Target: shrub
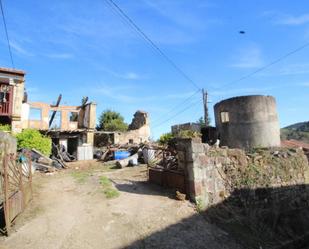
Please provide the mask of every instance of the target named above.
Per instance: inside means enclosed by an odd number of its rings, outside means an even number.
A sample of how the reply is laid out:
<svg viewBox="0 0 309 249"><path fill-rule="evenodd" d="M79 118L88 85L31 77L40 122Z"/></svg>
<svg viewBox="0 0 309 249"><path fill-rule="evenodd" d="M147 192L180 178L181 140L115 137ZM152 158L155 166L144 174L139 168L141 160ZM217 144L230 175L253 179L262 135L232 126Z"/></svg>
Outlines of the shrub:
<svg viewBox="0 0 309 249"><path fill-rule="evenodd" d="M4 124L0 124L0 131L9 132L11 131L11 126L8 124L2 125Z"/></svg>
<svg viewBox="0 0 309 249"><path fill-rule="evenodd" d="M164 133L166 134L162 134L159 139L159 143L162 145L168 145L173 138L174 140L174 135L171 133Z"/></svg>
<svg viewBox="0 0 309 249"><path fill-rule="evenodd" d="M177 135L178 138L194 138L201 137L201 134L199 132L190 130L181 130Z"/></svg>
<svg viewBox="0 0 309 249"><path fill-rule="evenodd" d="M33 148L39 151L44 154L44 155L49 156L51 152L51 139L48 137L42 135L38 130L32 129L26 129L22 131L22 132L15 135L17 139L17 143L18 149L26 148L29 149L33 149Z"/></svg>

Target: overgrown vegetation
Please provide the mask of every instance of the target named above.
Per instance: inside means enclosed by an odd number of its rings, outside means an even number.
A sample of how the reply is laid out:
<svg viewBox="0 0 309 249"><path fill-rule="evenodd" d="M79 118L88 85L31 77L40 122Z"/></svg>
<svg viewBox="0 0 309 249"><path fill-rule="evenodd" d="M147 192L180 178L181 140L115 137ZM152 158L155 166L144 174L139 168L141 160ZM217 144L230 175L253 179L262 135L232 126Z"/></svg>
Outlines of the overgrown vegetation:
<svg viewBox="0 0 309 249"><path fill-rule="evenodd" d="M174 135L171 133L164 133L166 134L162 134L160 137L158 142L162 145L168 145L169 142L173 139L174 139Z"/></svg>
<svg viewBox="0 0 309 249"><path fill-rule="evenodd" d="M99 179L100 185L101 185L103 189L103 193L105 194L105 197L109 199L118 197L120 195L119 191L114 188L110 180L105 176L101 176Z"/></svg>
<svg viewBox="0 0 309 249"><path fill-rule="evenodd" d="M247 244L246 248L279 248L283 245L289 245L290 248L296 248L294 244L289 244L293 239L302 237L308 229L307 221L309 216L308 207L308 191L304 186L306 182L306 173L308 169L307 161L301 149L275 148L270 149L264 148L256 148L249 151L247 154L240 150L234 149L225 150L221 149L216 153L216 161L222 163L222 169L217 168L218 172L225 183L225 189L232 195L227 195L223 201L207 209L205 213L205 217L219 226L224 230L241 241ZM201 206L200 200L197 200L197 211ZM223 191L222 197L226 195Z"/></svg>
<svg viewBox="0 0 309 249"><path fill-rule="evenodd" d="M186 130L182 130L175 136L178 138L196 138L201 137L201 133L197 132L198 131Z"/></svg>
<svg viewBox="0 0 309 249"><path fill-rule="evenodd" d="M177 138L192 138L201 137L201 134L198 132L190 130L182 130L178 132L179 133L175 135L171 133L166 133L161 135L158 142L162 145L169 145Z"/></svg>
<svg viewBox="0 0 309 249"><path fill-rule="evenodd" d="M284 184L288 183L293 179L300 179L305 176L301 174L307 172L304 156L301 150L283 148L270 150L268 149L258 148L245 155L232 150L229 151L230 164L223 164L223 169L228 178L228 182L233 182L233 186L228 186L229 188L236 189L241 189L246 188L253 189L258 187L260 188L264 187L266 188L274 184ZM240 167L235 167L238 165L243 165Z"/></svg>
<svg viewBox="0 0 309 249"><path fill-rule="evenodd" d="M104 190L103 191L104 195L105 193L106 198L107 198L109 199L118 197L120 195L118 190L112 188L108 188Z"/></svg>
<svg viewBox="0 0 309 249"><path fill-rule="evenodd" d="M125 123L124 120L123 116L118 112L117 112L110 110L106 110L102 112L99 118L99 123L97 127L98 130L111 131L127 131L128 129L128 124Z"/></svg>
<svg viewBox="0 0 309 249"><path fill-rule="evenodd" d="M4 126L4 124L0 124L0 131L9 132L11 131L11 126L9 124L5 124Z"/></svg>
<svg viewBox="0 0 309 249"><path fill-rule="evenodd" d="M22 131L22 132L15 135L17 142L18 149L21 149L25 148L29 149L33 149L33 148L39 151L45 155L48 156L50 155L52 146L51 140L52 139L48 137L41 134L38 130L32 129L26 129Z"/></svg>

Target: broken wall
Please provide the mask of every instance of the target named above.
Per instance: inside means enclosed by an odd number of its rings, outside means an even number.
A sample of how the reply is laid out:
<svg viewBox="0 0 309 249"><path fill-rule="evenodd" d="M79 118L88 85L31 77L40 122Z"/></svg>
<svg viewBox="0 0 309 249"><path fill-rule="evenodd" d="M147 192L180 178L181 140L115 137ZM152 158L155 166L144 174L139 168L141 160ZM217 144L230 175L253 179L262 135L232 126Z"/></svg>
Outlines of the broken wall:
<svg viewBox="0 0 309 249"><path fill-rule="evenodd" d="M195 131L196 132L201 133L201 125L198 123L187 123L183 124L173 125L171 128L172 134L177 135L180 131L185 130Z"/></svg>
<svg viewBox="0 0 309 249"><path fill-rule="evenodd" d="M150 136L150 130L148 113L143 111L137 111L134 115L134 117L131 123L127 132L115 132L114 135L114 143L117 144L136 143L136 144L149 142Z"/></svg>
<svg viewBox="0 0 309 249"><path fill-rule="evenodd" d="M215 148L202 143L197 140L183 139L178 142L179 167L184 168L186 180L186 191L190 198L196 202L199 210L203 210L206 217L249 246L245 248L302 248L298 245L309 245L309 208L308 161L301 148L293 148L253 149L247 153L241 149Z"/></svg>
<svg viewBox="0 0 309 249"><path fill-rule="evenodd" d="M64 106L54 107L47 103L39 102L32 102L30 103L24 103L23 108L24 112L22 116L22 121L23 129L29 128L41 130L49 130L49 124L51 112L56 111L60 111L60 125L59 130L73 130L78 129L78 125L77 121L70 121L69 117L69 113L73 112L79 114L79 107L75 106ZM32 119L31 114L31 109L35 109L40 112L40 116L36 119Z"/></svg>
<svg viewBox="0 0 309 249"><path fill-rule="evenodd" d="M46 103L40 102L33 102L29 103L24 103L22 107L23 112L22 115L22 128L31 128L41 130L48 130L51 113L54 111L60 112L60 125L59 130L65 131L67 130L88 129L94 131L96 119L96 103L90 103L86 105L82 108L78 106L60 106L56 107ZM37 109L40 113L40 117L37 119L31 119L30 114L32 109ZM72 120L70 118L71 114L75 114L77 118Z"/></svg>
<svg viewBox="0 0 309 249"><path fill-rule="evenodd" d="M271 149L255 149L247 153L243 150L239 149L219 148L212 147L207 144L201 143L199 139L179 139L178 145L179 167L184 169L186 173L188 186L187 190L192 200L202 202L205 208L223 201L227 197L236 189L248 188L253 189L268 187L274 187L307 184L309 173L308 161L302 149L275 148Z"/></svg>
<svg viewBox="0 0 309 249"><path fill-rule="evenodd" d="M142 143L149 142L150 134L150 129L149 125L144 125L138 129L125 132L115 132L114 137L114 143L117 144L136 143Z"/></svg>

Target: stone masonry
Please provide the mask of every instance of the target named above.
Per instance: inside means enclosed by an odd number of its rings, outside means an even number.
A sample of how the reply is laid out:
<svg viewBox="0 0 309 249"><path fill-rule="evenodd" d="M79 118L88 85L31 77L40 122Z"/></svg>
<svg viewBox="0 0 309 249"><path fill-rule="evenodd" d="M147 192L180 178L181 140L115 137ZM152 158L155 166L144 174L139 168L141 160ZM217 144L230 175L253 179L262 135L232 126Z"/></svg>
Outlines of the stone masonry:
<svg viewBox="0 0 309 249"><path fill-rule="evenodd" d="M243 189L274 188L306 184L308 175L308 161L301 149L287 150L289 149L281 149L275 150L263 149L246 154L244 150L239 149L217 148L211 147L207 144L201 143L201 139L180 139L177 144L179 167L185 171L186 191L192 201L202 205L205 208L221 202L228 198L233 191Z"/></svg>

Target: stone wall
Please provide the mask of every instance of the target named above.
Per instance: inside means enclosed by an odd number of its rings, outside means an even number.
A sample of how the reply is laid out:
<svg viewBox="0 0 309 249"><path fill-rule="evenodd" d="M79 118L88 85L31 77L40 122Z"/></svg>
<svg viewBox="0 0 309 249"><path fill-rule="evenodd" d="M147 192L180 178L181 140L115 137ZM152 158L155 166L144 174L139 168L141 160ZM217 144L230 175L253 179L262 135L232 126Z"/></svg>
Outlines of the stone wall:
<svg viewBox="0 0 309 249"><path fill-rule="evenodd" d="M126 132L115 132L114 135L114 143L117 144L135 143L137 144L142 143L149 142L150 134L150 129L148 124L143 126L138 129L134 130L130 130Z"/></svg>
<svg viewBox="0 0 309 249"><path fill-rule="evenodd" d="M221 202L230 196L232 192L238 189L248 189L269 188L306 184L308 177L308 162L306 157L301 149L273 148L275 149L257 149L247 153L240 149L216 148L202 143L197 139L193 141L190 139L182 139L178 141L178 151L179 167L184 169L186 176L187 192L192 200L201 204L205 208Z"/></svg>
<svg viewBox="0 0 309 249"><path fill-rule="evenodd" d="M176 135L182 130L188 130L198 132L200 133L201 131L201 125L198 123L183 123L185 124L181 124L173 125L171 128L171 130L172 134Z"/></svg>
<svg viewBox="0 0 309 249"><path fill-rule="evenodd" d="M244 248L307 248L309 244L309 187L308 182L309 170L308 161L301 148L291 148L253 149L248 152L238 149L218 148L211 147L197 140L183 139L178 141L179 167L183 168L185 173L186 191L191 200L195 201L199 210L205 210L202 214L212 222L214 222L240 242L245 244Z"/></svg>

